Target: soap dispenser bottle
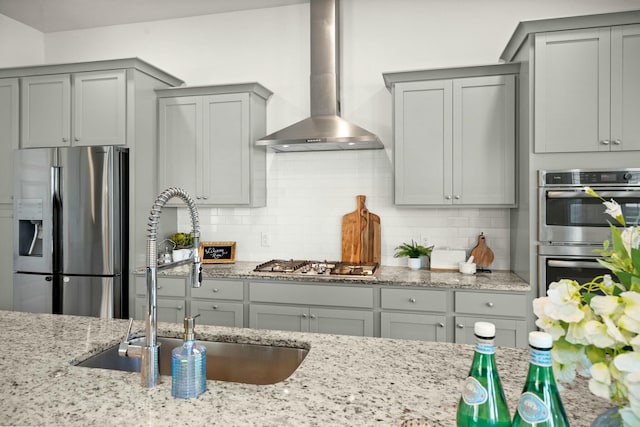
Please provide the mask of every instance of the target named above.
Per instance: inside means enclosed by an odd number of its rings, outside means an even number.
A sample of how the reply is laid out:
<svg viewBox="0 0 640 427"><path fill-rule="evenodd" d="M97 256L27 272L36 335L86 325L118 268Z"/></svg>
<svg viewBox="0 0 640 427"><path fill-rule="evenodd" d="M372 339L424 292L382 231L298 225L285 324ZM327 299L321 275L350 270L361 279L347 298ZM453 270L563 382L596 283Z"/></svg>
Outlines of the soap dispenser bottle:
<svg viewBox="0 0 640 427"><path fill-rule="evenodd" d="M194 335L195 317L186 317L184 320L184 342L181 346L177 347L172 350L172 396L178 398L184 398L184 399L196 397L206 391L206 349L203 345L196 343Z"/></svg>

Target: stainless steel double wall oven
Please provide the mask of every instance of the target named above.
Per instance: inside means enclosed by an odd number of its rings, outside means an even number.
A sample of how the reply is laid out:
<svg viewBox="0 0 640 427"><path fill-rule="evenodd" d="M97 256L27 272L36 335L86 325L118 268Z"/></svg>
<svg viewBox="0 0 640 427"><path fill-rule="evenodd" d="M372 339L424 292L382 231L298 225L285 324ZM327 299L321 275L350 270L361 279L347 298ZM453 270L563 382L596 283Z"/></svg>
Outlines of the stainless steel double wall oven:
<svg viewBox="0 0 640 427"><path fill-rule="evenodd" d="M595 250L602 248L602 242L610 238L609 222L618 225L615 220L606 214L602 201L584 192L585 185L591 187L607 200L613 199L620 205L627 220L634 220L640 217L640 169L622 169L618 170L573 170L539 171L539 245L538 249L539 269L539 295L546 295L546 291L550 283L565 278L584 283L596 276L610 273L596 261L598 256Z"/></svg>

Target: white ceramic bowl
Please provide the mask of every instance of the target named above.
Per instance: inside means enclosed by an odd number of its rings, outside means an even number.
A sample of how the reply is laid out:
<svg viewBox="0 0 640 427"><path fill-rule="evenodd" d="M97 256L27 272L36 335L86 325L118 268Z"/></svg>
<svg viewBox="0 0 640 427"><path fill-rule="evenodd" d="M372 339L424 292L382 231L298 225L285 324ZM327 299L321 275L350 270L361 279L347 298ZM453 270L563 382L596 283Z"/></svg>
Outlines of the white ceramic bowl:
<svg viewBox="0 0 640 427"><path fill-rule="evenodd" d="M474 263L460 262L459 265L459 271L464 274L475 274L476 272L476 264Z"/></svg>

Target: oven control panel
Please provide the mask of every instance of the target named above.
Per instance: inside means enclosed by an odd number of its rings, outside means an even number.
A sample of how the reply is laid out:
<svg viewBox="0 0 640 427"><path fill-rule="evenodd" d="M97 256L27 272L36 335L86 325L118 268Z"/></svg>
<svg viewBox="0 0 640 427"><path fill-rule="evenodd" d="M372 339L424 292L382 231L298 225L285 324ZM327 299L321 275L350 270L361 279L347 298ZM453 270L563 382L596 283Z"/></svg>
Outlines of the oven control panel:
<svg viewBox="0 0 640 427"><path fill-rule="evenodd" d="M578 185L582 186L601 185L640 185L640 169L626 169L622 170L576 170L554 171L540 171L540 186L559 185Z"/></svg>

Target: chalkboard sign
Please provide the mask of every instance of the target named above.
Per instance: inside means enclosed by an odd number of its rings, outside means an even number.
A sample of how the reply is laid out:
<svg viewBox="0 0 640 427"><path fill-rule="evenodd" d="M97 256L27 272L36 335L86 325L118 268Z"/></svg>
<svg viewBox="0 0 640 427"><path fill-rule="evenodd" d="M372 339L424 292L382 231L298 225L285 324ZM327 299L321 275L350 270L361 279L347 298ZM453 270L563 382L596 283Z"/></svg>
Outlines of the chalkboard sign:
<svg viewBox="0 0 640 427"><path fill-rule="evenodd" d="M226 242L200 242L199 255L203 264L216 263L235 263L235 254L236 242L230 241Z"/></svg>

